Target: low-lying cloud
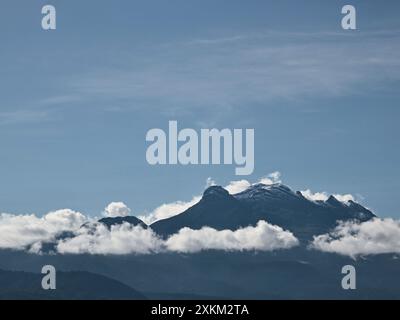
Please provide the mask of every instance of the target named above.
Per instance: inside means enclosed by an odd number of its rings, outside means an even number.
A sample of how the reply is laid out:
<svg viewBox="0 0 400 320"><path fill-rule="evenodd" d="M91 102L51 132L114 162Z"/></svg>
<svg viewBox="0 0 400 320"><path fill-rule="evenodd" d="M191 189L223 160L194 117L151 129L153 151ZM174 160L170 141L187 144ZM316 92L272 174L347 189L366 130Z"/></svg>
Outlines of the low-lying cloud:
<svg viewBox="0 0 400 320"><path fill-rule="evenodd" d="M57 251L62 254L98 254L102 255L145 254L152 254L164 252L195 253L206 250L243 251L255 250L260 251L271 251L279 249L287 249L298 245L299 241L291 232L285 231L279 227L271 225L264 221L260 221L255 227L248 227L236 230L237 231L227 230L219 231L209 227L205 227L199 230L195 230L188 228L183 228L177 233L171 236L167 240L163 240L150 229L145 229L139 226L132 226L126 223L121 225L114 226L109 229L105 226L101 224L96 224L94 228L84 228L80 229L75 237L60 241L57 246Z"/></svg>
<svg viewBox="0 0 400 320"><path fill-rule="evenodd" d="M76 230L84 223L88 220L83 214L67 209L51 212L42 217L38 217L34 215L24 215L0 214L0 249L15 249L20 250L25 249L34 250L40 246L40 243L45 242L54 241L57 235L62 233Z"/></svg>
<svg viewBox="0 0 400 320"><path fill-rule="evenodd" d="M133 226L127 223L120 225L112 226L110 230L104 225L99 223L94 225L94 228L81 228L74 237L59 241L57 247L57 251L62 254L89 254L106 255L143 254L157 253L163 250L163 241L150 229L145 229L139 226Z"/></svg>
<svg viewBox="0 0 400 320"><path fill-rule="evenodd" d="M166 242L167 250L188 253L193 253L205 250L247 251L245 250L271 251L278 249L287 249L298 245L299 241L291 232L285 231L280 227L269 224L264 221L259 221L256 227L248 227L236 230L237 231L227 230L219 231L213 228L205 227L199 230L193 230L189 228L183 228L178 233L171 236Z"/></svg>
<svg viewBox="0 0 400 320"><path fill-rule="evenodd" d="M361 223L353 222L343 222L338 225L333 232L314 237L311 247L318 250L326 252L336 253L353 257L365 255L372 255L390 253L400 253L400 221L389 218L385 219L375 218L369 221Z"/></svg>
<svg viewBox="0 0 400 320"><path fill-rule="evenodd" d="M199 230L193 230L189 228L183 228L177 233L165 240L160 237L151 229L125 223L109 227L72 210L66 209L52 212L40 218L34 215L22 215L0 214L0 249L24 250L33 253L42 253L43 245L51 243L55 253L64 254L122 255L129 254L156 254L162 252L169 252L192 253L208 250L241 251L251 250L268 251L290 248L297 245L298 241L292 233L277 226L271 225L264 221L260 221L255 227L251 226L234 231L228 230L219 231L212 228L206 227Z"/></svg>
<svg viewBox="0 0 400 320"><path fill-rule="evenodd" d="M184 228L166 239L160 238L152 229L139 226L133 226L127 223L109 227L97 222L97 218L90 218L81 213L68 209L50 212L41 218L33 214L27 215L0 214L0 249L25 250L34 253L41 253L44 244L52 243L56 252L63 254L153 254L161 252L173 252L192 253L204 250L215 250L236 251L253 250L268 251L290 248L299 244L298 240L291 232L260 220L256 226L250 226L236 230L218 230L205 226L199 230ZM376 219L363 223L341 222L332 233L315 236L310 246L315 249L327 252L333 252L354 257L361 255L388 253L400 253L400 222L392 219ZM202 196L195 196L189 202L179 201L161 205L148 215L139 217L148 224L179 214L199 202ZM128 217L131 213L131 209L122 202L112 202L102 211L105 217ZM225 188L232 194L240 193L254 184L246 180L230 181ZM313 193L308 190L301 192L310 201L326 201L329 196L324 192ZM281 182L279 172L273 172L255 183L273 184ZM351 194L342 195L334 194L339 201L346 202L355 199ZM215 184L214 180L208 179L207 186Z"/></svg>

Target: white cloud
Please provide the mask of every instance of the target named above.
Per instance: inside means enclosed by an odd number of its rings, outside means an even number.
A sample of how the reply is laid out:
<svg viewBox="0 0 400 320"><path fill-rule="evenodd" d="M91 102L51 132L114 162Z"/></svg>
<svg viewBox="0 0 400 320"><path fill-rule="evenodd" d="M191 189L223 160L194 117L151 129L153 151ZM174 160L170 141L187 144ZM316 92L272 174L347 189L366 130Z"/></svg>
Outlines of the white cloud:
<svg viewBox="0 0 400 320"><path fill-rule="evenodd" d="M145 229L139 226L132 226L126 223L121 225L112 226L110 231L106 226L100 224L96 224L93 229L80 229L75 237L60 241L57 246L57 251L62 254L91 254L104 255L145 254L156 253L162 250L163 246L163 241L150 229Z"/></svg>
<svg viewBox="0 0 400 320"><path fill-rule="evenodd" d="M260 179L259 183L266 184L264 185L269 185L283 182L281 180L281 174L279 171L275 171L277 172L274 172L261 179Z"/></svg>
<svg viewBox="0 0 400 320"><path fill-rule="evenodd" d="M0 248L7 249L13 249L22 250L30 247L35 248L40 248L42 242L54 240L57 235L63 232L73 231L80 227L87 219L80 213L67 209L47 213L48 214L40 218L34 215L23 215L1 214L0 217Z"/></svg>
<svg viewBox="0 0 400 320"><path fill-rule="evenodd" d="M307 189L308 190L301 191L302 195L307 199L311 201L324 201L328 200L329 196L329 194L325 192L319 192L313 193L311 190ZM349 194L334 194L333 196L339 201L345 203L349 202L350 201L355 201L355 197L353 195Z"/></svg>
<svg viewBox="0 0 400 320"><path fill-rule="evenodd" d="M103 213L106 217L122 217L129 216L131 212L130 208L129 208L122 202L112 202L106 207Z"/></svg>
<svg viewBox="0 0 400 320"><path fill-rule="evenodd" d="M230 194L236 194L244 191L254 184L249 181L244 179L243 180L233 181L231 181L228 185L224 187ZM266 176L262 178L257 182L255 183L261 183L267 185L275 184L277 183L281 183L281 173L278 171L271 173Z"/></svg>
<svg viewBox="0 0 400 320"><path fill-rule="evenodd" d="M249 181L245 180L240 180L238 181L231 181L230 184L225 187L226 190L231 194L236 194L241 192L245 190L251 186L251 184Z"/></svg>
<svg viewBox="0 0 400 320"><path fill-rule="evenodd" d="M82 228L76 232L76 236L72 238L59 241L57 247L57 251L62 254L86 254L109 255L140 254L154 254L162 252L174 252L195 253L204 250L209 250L242 251L249 250L270 251L280 249L287 249L297 245L299 242L291 232L285 231L280 227L271 225L264 221L260 221L256 227L247 227L234 231L228 230L218 231L212 228L205 227L200 230L193 230L189 228L183 228L178 233L173 235L166 240L163 240L150 229L144 229L139 226L132 226L126 223L122 225L114 226L110 229L101 224L94 224L92 229Z"/></svg>
<svg viewBox="0 0 400 320"><path fill-rule="evenodd" d="M340 223L332 233L316 236L313 241L311 247L315 249L327 252L332 252L353 257L361 255L369 255L389 253L400 253L400 221L391 219L382 219L377 218L363 223L350 222Z"/></svg>
<svg viewBox="0 0 400 320"><path fill-rule="evenodd" d="M234 231L228 230L218 231L212 228L206 227L199 230L193 230L189 228L183 228L178 233L171 236L166 242L166 247L171 251L191 253L212 249L216 250L237 251L251 250L268 251L279 249L287 249L297 245L299 242L291 232L285 231L280 227L271 225L264 221L259 221L256 227L247 227Z"/></svg>
<svg viewBox="0 0 400 320"><path fill-rule="evenodd" d="M179 214L183 212L194 205L201 200L201 196L194 196L193 199L187 202L182 201L178 201L166 204L162 204L149 214L139 216L140 219L149 225L159 220L166 219Z"/></svg>
<svg viewBox="0 0 400 320"><path fill-rule="evenodd" d="M347 203L347 202L351 201L355 201L355 197L353 195L349 194L342 194L344 195L338 194L334 194L334 197L341 202Z"/></svg>
<svg viewBox="0 0 400 320"><path fill-rule="evenodd" d="M313 193L311 190L307 189L308 190L301 191L302 195L307 199L311 201L325 201L330 197L324 192L319 192Z"/></svg>
<svg viewBox="0 0 400 320"><path fill-rule="evenodd" d="M146 254L166 251L193 252L210 249L223 250L261 250L265 251L291 247L297 245L298 241L293 234L277 226L273 226L264 221L260 221L256 227L248 227L234 231L228 230L218 231L209 227L205 227L200 230L182 229L165 241L160 239L151 229L144 229L139 226L134 227L127 224L112 227L111 230L98 223L92 223L90 228L80 228L84 223L97 221L71 209L65 209L48 213L42 217L31 215L0 214L0 249L28 250L32 252L39 253L44 242L58 242L57 248L60 253L119 254ZM390 219L375 219L361 224L351 223L343 223L338 226L333 233L316 236L311 247L315 249L354 256L362 254L373 254L391 252L400 252L400 222ZM186 210L197 203L202 197L196 196L187 202L179 201L163 205L154 210L150 215L140 218L149 223L176 215ZM126 216L130 214L130 209L122 202L112 202L105 209L103 214L109 217ZM252 183L246 180L231 181L225 188L232 194L238 193L250 187ZM302 192L305 197L313 201L328 199L328 194L324 192L316 193L307 190ZM269 184L280 182L280 172L275 172L263 178L259 182ZM68 231L73 232L75 236L69 239L57 240L57 236ZM355 198L351 195L339 195L334 196L340 201L346 202ZM212 179L207 179L207 187L216 184Z"/></svg>
<svg viewBox="0 0 400 320"><path fill-rule="evenodd" d="M43 243L55 243L56 252L63 254L86 254L109 255L140 254L154 254L162 252L196 252L209 249L233 251L252 250L270 251L271 250L289 248L298 244L298 240L288 231L284 231L279 227L271 225L261 220L256 227L248 227L234 231L226 230L220 231L207 227L200 230L183 229L166 240L161 239L153 230L131 225L126 223L109 228L93 219L87 218L83 214L67 209L47 213L45 216L0 214L0 249L26 250L33 253L41 253ZM64 232L71 232L72 236L68 238L57 238Z"/></svg>

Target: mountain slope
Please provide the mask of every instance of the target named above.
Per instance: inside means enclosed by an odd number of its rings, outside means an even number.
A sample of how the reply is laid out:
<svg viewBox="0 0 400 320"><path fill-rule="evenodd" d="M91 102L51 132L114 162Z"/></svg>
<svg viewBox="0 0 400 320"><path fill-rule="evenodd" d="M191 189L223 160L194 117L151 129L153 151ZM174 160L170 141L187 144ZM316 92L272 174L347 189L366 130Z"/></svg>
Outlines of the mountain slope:
<svg viewBox="0 0 400 320"><path fill-rule="evenodd" d="M299 192L295 192L285 185L279 184L267 185L259 184L251 187L245 191L234 196L238 200L245 203L250 206L251 211L254 215L253 219L258 220L265 219L270 223L278 225L293 232L299 239L311 239L313 235L324 233L335 227L338 221L356 220L362 222L371 219L376 216L372 212L360 205L352 201L345 203L338 201L334 196L330 196L327 201L311 201L307 199Z"/></svg>
<svg viewBox="0 0 400 320"><path fill-rule="evenodd" d="M180 214L167 219L156 222L151 225L151 228L160 235L165 236L178 232L182 227L189 227L193 229L199 229L204 226L208 226L217 229L236 229L240 226L246 226L252 223L252 219L249 220L250 209L248 205L240 201L229 194L223 187L213 186L206 190L202 198L197 204Z"/></svg>

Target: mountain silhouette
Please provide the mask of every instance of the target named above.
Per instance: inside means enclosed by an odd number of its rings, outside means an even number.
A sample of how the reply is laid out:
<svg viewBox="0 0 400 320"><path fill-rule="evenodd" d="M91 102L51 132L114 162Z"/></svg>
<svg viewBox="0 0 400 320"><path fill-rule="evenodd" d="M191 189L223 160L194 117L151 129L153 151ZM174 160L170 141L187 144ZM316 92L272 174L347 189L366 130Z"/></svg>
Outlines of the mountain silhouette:
<svg viewBox="0 0 400 320"><path fill-rule="evenodd" d="M56 283L56 290L43 290L41 286L41 282L44 275L26 272L0 270L0 300L41 300L45 299L56 300L109 300L113 299L128 300L145 300L145 296L128 286L120 282L101 275L83 271L75 272L57 272Z"/></svg>
<svg viewBox="0 0 400 320"><path fill-rule="evenodd" d="M372 212L361 205L352 201L344 203L331 196L325 201L310 201L299 192L295 192L283 184L275 184L269 185L257 184L240 193L232 195L226 190L219 186L212 186L205 191L201 200L196 204L182 213L164 220L157 221L151 225L152 230L165 237L177 232L184 227L199 229L206 226L221 230L226 229L235 230L242 227L255 226L259 220L264 220L271 224L277 225L294 233L297 238L304 241L308 241L315 235L326 233L336 226L338 221L355 220L361 222L371 219L375 216Z"/></svg>

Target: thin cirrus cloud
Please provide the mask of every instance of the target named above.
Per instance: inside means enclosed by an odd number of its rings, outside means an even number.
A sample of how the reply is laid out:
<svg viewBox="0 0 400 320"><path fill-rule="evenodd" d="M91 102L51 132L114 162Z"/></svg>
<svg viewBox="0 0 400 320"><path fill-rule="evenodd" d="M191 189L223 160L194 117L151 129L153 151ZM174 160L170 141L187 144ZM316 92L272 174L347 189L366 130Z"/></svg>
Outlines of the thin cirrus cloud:
<svg viewBox="0 0 400 320"><path fill-rule="evenodd" d="M389 218L384 219L376 218L362 223L350 222L341 222L332 233L315 236L313 241L310 247L317 250L349 256L354 258L365 255L372 255L394 253L400 253L400 221Z"/></svg>
<svg viewBox="0 0 400 320"><path fill-rule="evenodd" d="M338 33L287 33L272 33L268 35L243 35L207 40L195 40L188 43L178 43L163 46L161 53L154 53L151 57L136 57L134 61L125 60L127 64L123 70L95 70L70 81L69 88L73 94L91 99L101 98L120 99L127 99L132 102L149 103L154 107L167 105L179 108L215 106L249 106L249 103L263 103L281 99L293 100L305 97L332 96L341 96L356 92L361 94L366 86L378 91L384 81L398 81L400 72L399 55L400 49L399 42L393 40L399 38L399 31L383 33L367 33L359 37L353 37Z"/></svg>
<svg viewBox="0 0 400 320"><path fill-rule="evenodd" d="M41 122L47 120L49 116L49 111L40 109L38 110L34 110L21 109L17 110L0 112L0 126L7 125L12 125L19 124L32 123Z"/></svg>
<svg viewBox="0 0 400 320"><path fill-rule="evenodd" d="M29 99L29 106L35 105L34 110L20 107L15 111L0 114L0 125L49 120L55 116L57 112L66 112L64 108L52 108L56 106L68 106L69 111L74 106L92 106L105 110L130 110L144 107L170 113L179 111L202 110L209 108L234 111L260 104L269 104L284 100L291 102L301 101L305 98L334 97L341 97L356 93L360 95L373 91L390 90L390 83L396 83L400 77L400 53L399 30L383 31L376 32L358 32L356 36L335 32L271 32L256 34L234 35L218 38L194 40L183 42L178 40L174 42L148 47L146 54L132 56L131 54L104 51L102 60L114 62L103 66L114 65L115 60L121 62L120 68L110 67L101 67L96 63L87 65L83 74L80 68L74 71L74 75L62 74L52 82L54 89L51 95L42 97L36 101ZM18 105L26 105L26 101L17 101Z"/></svg>

